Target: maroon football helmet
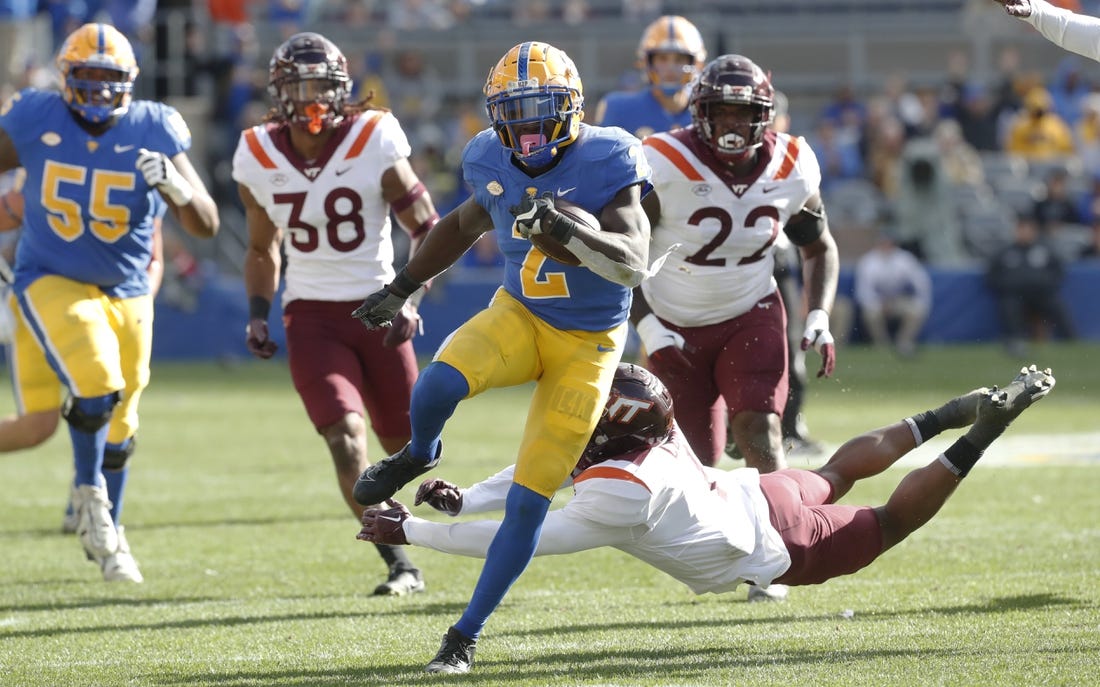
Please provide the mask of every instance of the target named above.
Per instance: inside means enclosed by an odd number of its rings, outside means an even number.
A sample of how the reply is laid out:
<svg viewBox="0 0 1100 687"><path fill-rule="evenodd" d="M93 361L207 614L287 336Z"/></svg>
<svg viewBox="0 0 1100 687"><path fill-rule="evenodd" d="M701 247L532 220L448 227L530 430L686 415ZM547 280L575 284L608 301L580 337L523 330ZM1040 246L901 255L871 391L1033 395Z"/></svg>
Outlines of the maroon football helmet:
<svg viewBox="0 0 1100 687"><path fill-rule="evenodd" d="M634 364L620 363L618 367L600 420L573 473L575 475L593 465L626 453L642 450L659 444L670 435L673 425L673 402L670 392L656 376L644 368Z"/></svg>
<svg viewBox="0 0 1100 687"><path fill-rule="evenodd" d="M350 95L352 84L346 59L338 47L322 35L305 31L290 37L276 49L270 61L268 91L281 115L288 121L314 134L336 125L342 120L344 107Z"/></svg>
<svg viewBox="0 0 1100 687"><path fill-rule="evenodd" d="M762 144L766 132L774 117L775 92L768 75L750 59L740 55L723 55L707 64L693 85L689 100L689 106L696 135L724 162L739 162ZM715 108L723 105L741 105L750 107L754 112L747 126L720 128L715 123Z"/></svg>

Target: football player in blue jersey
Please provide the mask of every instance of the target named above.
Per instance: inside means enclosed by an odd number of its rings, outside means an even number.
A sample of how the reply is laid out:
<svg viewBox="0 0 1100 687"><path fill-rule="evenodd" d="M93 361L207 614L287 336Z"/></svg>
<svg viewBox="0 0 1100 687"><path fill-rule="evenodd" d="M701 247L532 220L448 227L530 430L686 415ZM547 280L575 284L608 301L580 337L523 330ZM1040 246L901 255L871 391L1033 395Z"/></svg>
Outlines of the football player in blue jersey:
<svg viewBox="0 0 1100 687"><path fill-rule="evenodd" d="M138 68L130 44L118 30L106 24L86 24L69 35L60 50L56 61L64 83L62 93L25 89L0 107L0 172L22 166L25 170L23 230L16 253L14 292L19 318L15 338L16 350L43 350L50 369L69 392L60 412L69 425L76 475L72 494L79 538L89 557L100 564L105 580L143 581L118 522L137 420L137 401L148 382L152 329L152 302L147 267L152 257L155 221L165 202L181 226L196 237L213 237L220 226L216 207L186 155L191 135L178 111L158 103L131 99ZM40 385L29 379L20 380L26 411L43 410L57 403L48 390L57 388L39 372Z"/></svg>
<svg viewBox="0 0 1100 687"><path fill-rule="evenodd" d="M525 42L510 49L489 73L484 91L491 126L475 136L463 151L462 170L474 195L439 221L403 270L385 288L369 296L353 314L371 328L388 326L407 300L421 285L455 263L483 233L493 229L506 261L504 282L488 306L450 335L415 384L411 400L412 439L402 451L364 470L355 487L355 500L364 505L382 503L411 480L434 467L441 460L441 431L460 401L492 388L536 382L516 462L515 478L508 495L505 517L464 614L447 633L427 672L461 673L470 670L476 640L489 616L530 561L553 494L573 469L598 420L624 346L632 289L647 275L649 224L639 201L649 187L650 170L638 140L622 130L584 125L582 81L571 59L561 50L542 42ZM598 217L599 227L590 227L555 208L564 199ZM569 250L580 264L571 266L551 259L537 247L539 243Z"/></svg>
<svg viewBox="0 0 1100 687"><path fill-rule="evenodd" d="M646 77L646 89L637 91L617 91L608 94L597 106L595 121L602 126L619 126L641 138L653 133L676 130L687 126L692 122L688 106L691 83L707 61L704 42L698 28L683 16L665 15L652 22L644 31L637 48L637 60Z"/></svg>

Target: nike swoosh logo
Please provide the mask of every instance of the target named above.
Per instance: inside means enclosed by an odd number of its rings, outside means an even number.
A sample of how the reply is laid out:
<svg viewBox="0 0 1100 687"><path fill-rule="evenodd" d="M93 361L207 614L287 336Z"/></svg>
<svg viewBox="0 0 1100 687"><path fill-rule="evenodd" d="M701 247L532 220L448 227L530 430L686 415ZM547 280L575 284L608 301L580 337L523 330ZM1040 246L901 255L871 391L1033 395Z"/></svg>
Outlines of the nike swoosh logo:
<svg viewBox="0 0 1100 687"><path fill-rule="evenodd" d="M574 186L564 190L559 187L556 192L557 197L561 197L571 192L577 188Z"/></svg>
<svg viewBox="0 0 1100 687"><path fill-rule="evenodd" d="M775 190L780 187L777 185L775 186L767 187L763 187L762 189L762 193L769 193Z"/></svg>
<svg viewBox="0 0 1100 687"><path fill-rule="evenodd" d="M342 169L336 170L335 174L338 176L342 175L347 172L351 170L351 167L347 167Z"/></svg>
<svg viewBox="0 0 1100 687"><path fill-rule="evenodd" d="M389 516L381 514L377 516L378 518L393 522L402 522L403 517L399 516Z"/></svg>
<svg viewBox="0 0 1100 687"><path fill-rule="evenodd" d="M114 153L122 153L127 152L135 148L134 144L129 145L125 145L115 144L114 147Z"/></svg>
<svg viewBox="0 0 1100 687"><path fill-rule="evenodd" d="M600 352L612 352L616 349L612 346L608 347L601 344L597 344L597 350Z"/></svg>

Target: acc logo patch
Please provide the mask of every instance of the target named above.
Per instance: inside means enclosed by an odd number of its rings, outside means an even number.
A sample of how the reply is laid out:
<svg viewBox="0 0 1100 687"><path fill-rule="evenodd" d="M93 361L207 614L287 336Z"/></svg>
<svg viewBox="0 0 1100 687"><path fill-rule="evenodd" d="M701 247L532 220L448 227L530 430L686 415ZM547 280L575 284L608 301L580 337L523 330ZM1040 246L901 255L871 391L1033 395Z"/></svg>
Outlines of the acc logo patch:
<svg viewBox="0 0 1100 687"><path fill-rule="evenodd" d="M501 184L495 180L489 182L486 186L487 192L493 196L499 196L503 194L504 190Z"/></svg>
<svg viewBox="0 0 1100 687"><path fill-rule="evenodd" d="M701 184L697 184L692 187L692 191L694 195L699 196L705 196L710 194L711 190L711 185L703 183Z"/></svg>
<svg viewBox="0 0 1100 687"><path fill-rule="evenodd" d="M45 132L40 138L40 141L45 145L53 147L59 145L61 142L61 136L55 132Z"/></svg>
<svg viewBox="0 0 1100 687"><path fill-rule="evenodd" d="M288 183L288 179L286 175L280 173L273 175L270 179L270 183L275 186L282 186Z"/></svg>

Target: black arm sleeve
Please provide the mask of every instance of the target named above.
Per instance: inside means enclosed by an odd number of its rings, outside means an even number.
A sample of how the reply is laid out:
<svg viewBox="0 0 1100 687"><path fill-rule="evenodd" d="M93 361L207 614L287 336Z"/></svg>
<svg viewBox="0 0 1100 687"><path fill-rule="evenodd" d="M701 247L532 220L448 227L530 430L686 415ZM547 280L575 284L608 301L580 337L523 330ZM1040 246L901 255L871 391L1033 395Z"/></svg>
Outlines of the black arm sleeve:
<svg viewBox="0 0 1100 687"><path fill-rule="evenodd" d="M823 204L816 209L805 207L796 215L790 219L784 228L785 233L796 246L806 246L817 240L825 231L827 227L827 219Z"/></svg>

